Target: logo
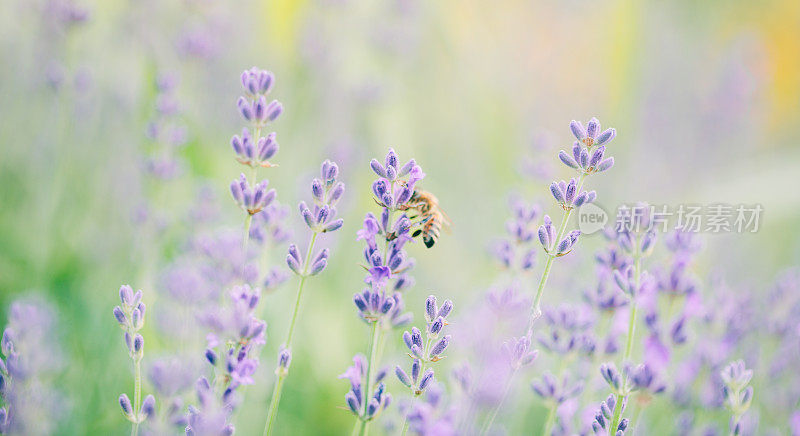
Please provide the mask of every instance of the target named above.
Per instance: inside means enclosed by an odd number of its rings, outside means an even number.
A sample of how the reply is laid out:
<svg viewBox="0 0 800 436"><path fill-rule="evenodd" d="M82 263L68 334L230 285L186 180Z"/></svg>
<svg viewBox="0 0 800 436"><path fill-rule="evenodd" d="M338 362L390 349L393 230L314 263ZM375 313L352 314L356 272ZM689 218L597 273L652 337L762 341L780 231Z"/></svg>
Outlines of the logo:
<svg viewBox="0 0 800 436"><path fill-rule="evenodd" d="M601 230L605 227L609 220L608 214L599 206L593 203L589 203L581 207L577 210L578 228L583 235L591 234Z"/></svg>

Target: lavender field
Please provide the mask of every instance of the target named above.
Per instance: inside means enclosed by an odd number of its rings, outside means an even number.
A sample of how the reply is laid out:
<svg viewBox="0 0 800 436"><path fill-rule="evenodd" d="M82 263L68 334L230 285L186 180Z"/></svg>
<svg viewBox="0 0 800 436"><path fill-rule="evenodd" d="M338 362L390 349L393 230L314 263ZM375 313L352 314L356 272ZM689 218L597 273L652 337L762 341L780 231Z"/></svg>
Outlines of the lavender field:
<svg viewBox="0 0 800 436"><path fill-rule="evenodd" d="M800 435L800 115L800 3L794 0L704 2L400 0L1 0L0 22L0 434L6 435L690 435Z"/></svg>

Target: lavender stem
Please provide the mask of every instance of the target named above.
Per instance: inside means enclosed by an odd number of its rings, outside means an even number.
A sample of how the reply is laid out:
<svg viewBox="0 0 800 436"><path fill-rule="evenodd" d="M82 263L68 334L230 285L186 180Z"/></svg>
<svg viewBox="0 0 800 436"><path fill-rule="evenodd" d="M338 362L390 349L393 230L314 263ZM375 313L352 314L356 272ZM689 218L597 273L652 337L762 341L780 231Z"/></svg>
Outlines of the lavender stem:
<svg viewBox="0 0 800 436"><path fill-rule="evenodd" d="M412 396L411 402L408 409L408 413L405 414L401 433L401 436L405 436L407 432L408 428L408 417L409 413L413 410L413 407L416 401L417 397L415 394L414 396Z"/></svg>
<svg viewBox="0 0 800 436"><path fill-rule="evenodd" d="M515 368L509 376L504 388L503 394L500 399L498 403L493 409L488 418L481 431L481 435L486 435L492 424L498 412L509 392L512 384L513 379L517 371Z"/></svg>
<svg viewBox="0 0 800 436"><path fill-rule="evenodd" d="M547 418L542 435L545 436L552 434L552 429L555 422L555 417L558 405L554 401L549 405L549 409Z"/></svg>
<svg viewBox="0 0 800 436"><path fill-rule="evenodd" d="M139 428L139 422L140 418L139 413L141 405L141 361L138 359L134 359L134 408L135 420L132 427L131 434L133 436L137 436Z"/></svg>
<svg viewBox="0 0 800 436"><path fill-rule="evenodd" d="M532 334L533 323L541 316L541 301L544 289L547 282L552 264L555 256L548 254L545 266L531 310L531 313L528 326L528 337ZM572 212L572 209L568 209L565 213L562 219L556 241L560 241L564 236L568 222ZM577 192L581 191L587 173L583 172L579 178Z"/></svg>
<svg viewBox="0 0 800 436"><path fill-rule="evenodd" d="M247 262L247 249L249 241L251 223L253 214L248 213L246 218L244 227L243 244L243 253L242 276L244 280L246 268ZM258 166L253 165L252 168L252 181L250 182L253 186L257 186L257 178ZM255 138L259 138L261 133L261 128L256 126L255 131Z"/></svg>
<svg viewBox="0 0 800 436"><path fill-rule="evenodd" d="M541 316L541 301L546 283L548 279L553 262L556 256L548 254L544 269L531 310L527 331L527 337L531 339L533 331L533 325L537 319ZM484 434L488 431L494 419L508 392L511 383L516 372L516 369L509 378L507 387L499 402L492 411L489 418L485 424L481 433ZM564 214L559 229L556 241L560 241L564 236L568 222L573 209L567 209ZM587 173L583 171L578 180L577 187L577 193L581 190Z"/></svg>
<svg viewBox="0 0 800 436"><path fill-rule="evenodd" d="M297 297L284 346L286 349L290 349L293 336L293 332L297 318L305 281L309 271L309 266L313 250L318 232L314 231L312 234L307 251L304 267L301 275L297 293ZM271 434L277 413L277 411L281 396L284 381L287 373L279 373L275 385L268 413L268 417L263 434L267 436Z"/></svg>
<svg viewBox="0 0 800 436"><path fill-rule="evenodd" d="M371 329L371 342L366 377L366 390L364 394L367 395L372 391L372 373L375 367L379 336L378 321L373 321ZM369 421L365 419L362 419L359 434L360 436L364 436L368 435L369 429ZM363 415L366 416L367 414L368 401L364 401L363 409Z"/></svg>
<svg viewBox="0 0 800 436"><path fill-rule="evenodd" d="M634 334L635 336L635 327L636 313L637 309L635 300L631 299L630 313L625 352L623 359L623 364L630 359L632 353ZM636 251L634 257L635 289L639 290L640 282L641 260L641 255L639 239L637 235L635 242ZM616 405L611 425L609 428L614 429L618 427L621 418L623 395L616 393ZM625 383L627 384L627 379Z"/></svg>

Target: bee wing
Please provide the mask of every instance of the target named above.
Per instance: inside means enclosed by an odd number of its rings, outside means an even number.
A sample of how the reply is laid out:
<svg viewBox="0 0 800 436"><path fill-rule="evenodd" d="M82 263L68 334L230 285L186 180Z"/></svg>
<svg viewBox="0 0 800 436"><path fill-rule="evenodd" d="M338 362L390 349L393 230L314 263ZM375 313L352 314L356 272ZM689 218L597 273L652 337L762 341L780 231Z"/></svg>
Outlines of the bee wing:
<svg viewBox="0 0 800 436"><path fill-rule="evenodd" d="M449 233L451 233L450 227L453 225L452 221L448 215L440 208L439 207L439 211L441 215L442 219L442 229Z"/></svg>

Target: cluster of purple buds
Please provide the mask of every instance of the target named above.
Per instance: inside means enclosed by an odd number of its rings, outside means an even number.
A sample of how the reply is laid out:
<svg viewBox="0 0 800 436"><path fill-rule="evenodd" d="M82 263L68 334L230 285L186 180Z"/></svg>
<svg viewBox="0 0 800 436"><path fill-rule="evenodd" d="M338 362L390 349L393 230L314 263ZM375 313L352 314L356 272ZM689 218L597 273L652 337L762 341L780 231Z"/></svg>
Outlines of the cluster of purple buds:
<svg viewBox="0 0 800 436"><path fill-rule="evenodd" d="M127 395L123 393L119 398L119 403L123 413L128 420L135 423L141 423L155 416L155 399L153 395L148 395L143 401L138 413L134 413L133 407L130 400Z"/></svg>
<svg viewBox="0 0 800 436"><path fill-rule="evenodd" d="M144 339L138 332L143 328L146 307L142 301L142 291L138 289L135 293L129 285L123 285L118 292L122 304L113 308L113 314L124 334L124 341L129 351L129 355L137 366L142 359L144 351L143 349ZM155 400L152 395L148 395L138 411L134 411L128 396L124 393L119 396L119 403L126 418L133 423L139 423L143 422L155 414Z"/></svg>
<svg viewBox="0 0 800 436"><path fill-rule="evenodd" d="M222 395L223 404L232 404L234 391L241 385L254 384L253 376L259 364L258 359L251 357L254 353L253 348L266 342L266 322L257 318L255 314L260 298L260 293L258 289L252 289L247 284L233 288L230 293L231 305L224 310L208 315L202 319L204 324L211 328L212 332L207 338L208 342L205 354L206 360L215 367L217 372L222 379L225 389Z"/></svg>
<svg viewBox="0 0 800 436"><path fill-rule="evenodd" d="M578 192L578 182L575 178L571 178L569 182L562 180L558 182L553 182L550 187L552 195L565 211L580 207L585 204L593 202L596 198L596 191L585 191L585 190Z"/></svg>
<svg viewBox="0 0 800 436"><path fill-rule="evenodd" d="M416 396L421 395L434 379L434 373L433 368L424 369L426 365L439 361L444 357L442 354L450 343L451 335L440 337L443 329L447 324L447 318L453 308L453 301L447 300L438 308L435 296L431 295L426 299L425 314L426 323L425 336L423 341L422 332L414 326L410 331L403 332L403 341L410 351L409 355L412 359L411 372L410 376L398 365L395 370L398 379Z"/></svg>
<svg viewBox="0 0 800 436"><path fill-rule="evenodd" d="M124 332L124 339L129 351L130 357L137 361L141 361L143 354L143 336L137 332L144 327L145 304L141 301L143 292L139 290L134 293L131 287L127 285L123 285L119 291L121 301L121 305L114 308L113 313L120 327Z"/></svg>
<svg viewBox="0 0 800 436"><path fill-rule="evenodd" d="M622 270L633 263L630 256L624 253L617 247L616 238L617 237L616 232L608 230L603 232L604 235L612 244L604 250L598 251L595 255L595 260L599 268L603 271L608 272L612 272L615 270Z"/></svg>
<svg viewBox="0 0 800 436"><path fill-rule="evenodd" d="M414 185L425 177L422 170L413 159L398 168L399 159L394 150L390 149L383 165L373 158L371 168L380 177L372 184L375 201L383 208L378 216L367 212L362 227L357 233L357 240L365 240L364 258L366 263L364 266L368 273L364 281L376 288L387 287L387 283L393 282L390 286L396 292L413 285L413 278L407 273L414 267L414 260L409 257L404 249L406 243L412 241L411 231L413 223L405 213L393 220L393 212L409 210L408 204L414 192ZM387 248L382 252L378 242L379 235Z"/></svg>
<svg viewBox="0 0 800 436"><path fill-rule="evenodd" d="M536 250L529 245L536 237L536 227L535 223L540 213L540 207L535 204L527 204L519 199L511 202L512 218L506 222L506 230L509 237L498 242L493 251L495 256L505 268L518 268L523 271L534 269Z"/></svg>
<svg viewBox="0 0 800 436"><path fill-rule="evenodd" d="M386 375L386 371L382 370L377 373L375 379L375 389L371 394L364 392L364 388L367 374L367 360L364 355L358 354L353 359L353 365L348 368L346 372L339 376L339 378L350 380L351 388L345 396L345 400L352 413L357 416L363 421L368 421L374 419L390 405L392 397L387 391L383 381Z"/></svg>
<svg viewBox="0 0 800 436"><path fill-rule="evenodd" d="M612 420L615 411L615 407L621 407L622 409L619 414L620 416L626 405L626 401L624 398L618 405L614 395L612 393L605 401L601 402L600 409L596 414L592 423L592 428L595 434L603 434L611 436L622 436L627 428L630 421L626 418L621 419L616 429L612 429L608 428L612 425Z"/></svg>
<svg viewBox="0 0 800 436"><path fill-rule="evenodd" d="M378 287L369 287L364 289L361 293L356 293L353 298L354 303L358 309L360 318L368 323L377 322L389 317L396 313L394 310L398 300L402 297L398 291L389 296L384 289Z"/></svg>
<svg viewBox="0 0 800 436"><path fill-rule="evenodd" d="M301 277L317 275L324 270L327 265L327 260L329 256L329 250L326 248L319 250L309 261L309 265L304 265L299 249L295 244L291 244L288 249L288 254L286 260L289 267L294 273Z"/></svg>
<svg viewBox="0 0 800 436"><path fill-rule="evenodd" d="M594 307L601 311L612 312L619 308L628 304L629 300L616 286L609 286L605 280L600 280L596 286L584 292L583 295L585 300Z"/></svg>
<svg viewBox="0 0 800 436"><path fill-rule="evenodd" d="M625 271L615 270L613 274L614 280L617 286L627 295L632 299L641 294L651 287L653 284L653 278L646 271L641 273L637 283L636 273L634 267L628 266Z"/></svg>
<svg viewBox="0 0 800 436"><path fill-rule="evenodd" d="M610 387L613 393L624 397L628 396L632 391L648 392L652 394L657 394L661 393L666 389L666 385L661 381L649 365L645 364L634 366L626 364L621 373L613 363L605 363L600 366L600 372L603 378Z"/></svg>
<svg viewBox="0 0 800 436"><path fill-rule="evenodd" d="M749 408L753 398L753 387L749 385L753 375L753 371L746 368L744 361L740 360L729 363L720 373L724 385L723 390L725 407L729 410L732 416L729 425L731 434L738 435L741 433L741 417L746 413Z"/></svg>
<svg viewBox="0 0 800 436"><path fill-rule="evenodd" d="M667 386L660 380L658 376L648 364L644 363L632 368L627 369L632 391L646 391L653 394L663 393Z"/></svg>
<svg viewBox="0 0 800 436"><path fill-rule="evenodd" d="M288 240L291 234L284 221L288 218L290 209L286 206L281 204L277 201L273 202L253 216L253 222L250 231L250 238L261 243L265 242L268 238L277 243L282 243Z"/></svg>
<svg viewBox="0 0 800 436"><path fill-rule="evenodd" d="M282 104L275 99L267 103L267 96L270 92L274 83L274 76L271 72L254 67L249 70L244 71L241 76L241 82L246 94L240 97L237 102L239 110L244 119L251 122L257 127L262 127L268 123L273 121L279 117L283 110Z"/></svg>
<svg viewBox="0 0 800 436"><path fill-rule="evenodd" d="M339 170L337 164L326 159L321 166L321 178L317 178L313 179L311 189L314 202L313 210L308 207L305 202L300 202L299 207L300 213L308 227L315 233L320 233L331 232L339 229L343 224L343 219L336 219L336 211L335 207L343 195L345 187L342 182L337 181Z"/></svg>
<svg viewBox="0 0 800 436"><path fill-rule="evenodd" d="M183 394L194 384L197 369L193 359L190 363L184 359L176 357L158 359L151 365L148 371L148 378L161 399L162 404L167 404L164 408L165 413L156 415L157 421L150 424L154 433L164 434L179 428L184 429L188 423L184 409Z"/></svg>
<svg viewBox="0 0 800 436"><path fill-rule="evenodd" d="M276 196L276 191L273 189L267 189L269 181L263 180L252 187L244 174L240 174L239 179L231 182L230 188L233 198L237 204L251 216L257 214L272 203Z"/></svg>
<svg viewBox="0 0 800 436"><path fill-rule="evenodd" d="M604 158L605 144L609 143L616 135L615 129L610 128L600 133L600 123L596 118L592 118L587 124L586 128L579 122L573 120L570 124L570 128L577 141L574 142L571 155L563 150L559 152L559 158L564 164L585 174L596 173L602 172L612 167L614 163L613 157ZM592 146L598 146L593 151Z"/></svg>
<svg viewBox="0 0 800 436"><path fill-rule="evenodd" d="M58 413L61 399L57 391L50 386L50 382L62 366L63 361L57 341L55 313L48 301L38 298L13 301L8 312L8 323L2 333L0 344L0 400L0 434L6 435L29 434L53 434L57 432L58 421L62 414ZM42 411L46 411L46 415L42 415Z"/></svg>
<svg viewBox="0 0 800 436"><path fill-rule="evenodd" d="M169 179L177 175L179 163L174 154L173 149L184 145L187 140L187 130L184 124L179 121L180 106L178 98L175 94L179 80L176 74L162 73L156 80L157 95L156 100L156 111L155 115L148 124L146 135L156 146L151 155L147 157L146 168L154 176L163 179Z"/></svg>
<svg viewBox="0 0 800 436"><path fill-rule="evenodd" d="M563 256L569 253L577 242L581 232L575 229L565 236L561 241L557 241L557 231L549 216L545 215L543 225L539 227L538 234L539 240L546 253L552 256L559 257Z"/></svg>
<svg viewBox="0 0 800 436"><path fill-rule="evenodd" d="M243 129L241 136L234 135L231 141L231 145L237 156L237 161L252 168L276 166L268 161L278 152L279 146L274 132L262 137L261 132L264 126L278 118L284 109L277 99L267 103L267 96L271 90L275 78L271 72L254 68L243 72L241 76L241 82L245 92L245 96L240 96L237 102L238 109L245 120L251 123L251 127ZM255 137L251 136L250 128L252 128Z"/></svg>
<svg viewBox="0 0 800 436"><path fill-rule="evenodd" d="M503 344L503 352L510 364L513 370L518 370L533 363L533 361L538 357L538 350L533 350L531 347L531 340L526 336L522 336L517 338L512 338Z"/></svg>
<svg viewBox="0 0 800 436"><path fill-rule="evenodd" d="M594 321L585 315L585 311L569 305L563 305L558 307L545 310L543 316L550 332L537 335L537 340L540 346L550 352L562 355L566 355L575 352L587 355L593 354L596 346L595 341L590 331Z"/></svg>
<svg viewBox="0 0 800 436"><path fill-rule="evenodd" d="M544 400L554 404L559 405L571 398L578 396L583 390L583 384L580 382L572 382L567 374L559 381L553 374L545 373L540 380L532 382L531 387L536 394Z"/></svg>
<svg viewBox="0 0 800 436"><path fill-rule="evenodd" d="M188 423L185 430L187 436L215 435L224 436L233 436L235 429L233 424L229 423L230 408L228 405L222 404L216 396L214 390L209 382L205 377L200 377L196 383L196 390L199 408L191 405L188 408Z"/></svg>
<svg viewBox="0 0 800 436"><path fill-rule="evenodd" d="M380 220L371 213L366 215L362 229L357 232L358 239L364 239L367 244L364 251L365 267L368 273L365 282L381 289L391 279L395 278L394 290L401 290L409 286L412 282L412 278L405 273L414 266L414 261L409 257L404 249L405 244L413 239L410 234L411 222L405 215L400 216L394 223L390 224L389 209L383 209ZM376 239L377 235L382 235L387 241L388 246L385 254L379 249Z"/></svg>
<svg viewBox="0 0 800 436"><path fill-rule="evenodd" d="M448 407L448 403L443 397L443 390L439 384L433 384L426 391L425 401L415 403L412 409L408 411L407 416L410 430L415 434L422 435L453 436L457 434L455 418L456 409L452 407Z"/></svg>
<svg viewBox="0 0 800 436"><path fill-rule="evenodd" d="M417 182L423 179L425 175L419 165L418 166L413 158L400 167L398 156L394 150L390 149L385 159L385 166L373 158L370 163L371 169L380 177L372 185L372 191L375 196L375 200L382 206L390 210L403 210L404 205L411 199Z"/></svg>
<svg viewBox="0 0 800 436"><path fill-rule="evenodd" d="M244 165L252 167L258 166L267 168L277 166L268 161L278 152L279 145L276 139L276 133L272 132L265 137L261 137L256 140L252 139L248 128L244 128L241 136L235 134L231 140L231 145L237 156L237 161Z"/></svg>

